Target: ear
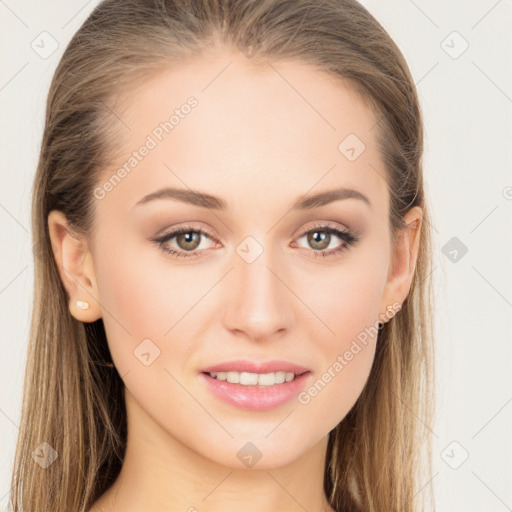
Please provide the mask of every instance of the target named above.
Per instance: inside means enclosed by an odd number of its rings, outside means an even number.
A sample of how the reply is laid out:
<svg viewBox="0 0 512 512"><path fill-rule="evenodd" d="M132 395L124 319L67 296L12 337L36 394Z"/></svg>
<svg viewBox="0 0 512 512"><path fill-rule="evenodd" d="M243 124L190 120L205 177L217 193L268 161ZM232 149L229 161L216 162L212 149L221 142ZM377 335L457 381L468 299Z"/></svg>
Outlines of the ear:
<svg viewBox="0 0 512 512"><path fill-rule="evenodd" d="M73 317L82 322L92 322L102 317L99 302L99 296L95 278L91 253L88 248L87 241L71 230L63 213L57 210L52 210L48 217L48 227L54 256L62 282L69 296L69 310ZM88 303L88 308L84 308L84 303Z"/></svg>
<svg viewBox="0 0 512 512"><path fill-rule="evenodd" d="M392 249L392 258L384 291L381 304L380 313L383 322L387 321L398 311L408 295L414 274L418 256L421 227L423 218L421 207L417 206L410 209L404 217L406 226L397 233L395 245Z"/></svg>

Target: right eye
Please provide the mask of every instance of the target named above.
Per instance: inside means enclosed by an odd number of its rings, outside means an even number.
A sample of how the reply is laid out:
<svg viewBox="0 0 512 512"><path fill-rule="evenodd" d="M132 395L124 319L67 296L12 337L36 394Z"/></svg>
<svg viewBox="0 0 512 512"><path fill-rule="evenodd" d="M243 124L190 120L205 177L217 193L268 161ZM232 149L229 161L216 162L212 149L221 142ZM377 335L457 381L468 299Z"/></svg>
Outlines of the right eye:
<svg viewBox="0 0 512 512"><path fill-rule="evenodd" d="M177 258L181 257L190 258L198 257L205 248L199 249L198 248L201 244L202 238L212 239L208 233L200 229L189 226L182 226L151 240L159 246L161 250L170 255ZM168 245L168 242L176 238L175 243L179 246L174 248Z"/></svg>

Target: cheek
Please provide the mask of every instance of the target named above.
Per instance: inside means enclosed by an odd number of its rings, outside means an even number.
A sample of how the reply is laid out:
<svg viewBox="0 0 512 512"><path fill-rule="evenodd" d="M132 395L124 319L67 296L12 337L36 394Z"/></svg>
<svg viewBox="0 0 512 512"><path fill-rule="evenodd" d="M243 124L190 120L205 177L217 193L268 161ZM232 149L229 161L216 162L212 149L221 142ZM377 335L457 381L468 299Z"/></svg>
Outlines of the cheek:
<svg viewBox="0 0 512 512"><path fill-rule="evenodd" d="M320 330L310 336L315 343L321 364L314 381L297 399L310 418L324 417L330 429L334 428L350 410L360 395L367 381L374 359L378 331L379 311L387 274L387 259L380 256L375 258L361 251L356 258L339 266L326 278L308 280L307 286L301 292L315 305L311 309L320 312L319 316L328 329L317 322Z"/></svg>
<svg viewBox="0 0 512 512"><path fill-rule="evenodd" d="M342 349L344 344L358 336L364 329L377 326L379 319L379 313L386 282L388 262L385 258L372 251L369 244L364 251L355 252L337 265L322 269L322 272L312 273L308 276L296 275L296 283L301 283L298 294L304 298L310 308L324 325L317 323L323 334L320 338L325 344L325 351Z"/></svg>
<svg viewBox="0 0 512 512"><path fill-rule="evenodd" d="M105 321L108 325L119 324L134 337L162 337L186 312L200 297L199 293L208 285L200 286L196 271L192 266L180 266L173 262L156 246L150 241L138 239L127 234L116 238L105 236L95 263L95 269Z"/></svg>
<svg viewBox="0 0 512 512"><path fill-rule="evenodd" d="M204 322L210 312L204 310L212 305L206 296L218 279L218 273L206 268L200 271L193 265L179 266L149 242L130 241L128 235L117 239L104 237L100 253L96 256L95 272L99 290L103 319L109 347L115 364L121 376L130 371L133 381L135 374L144 377L137 386L148 387L153 375L164 372L165 367L174 373L190 356L194 348L190 342L191 334L198 326L199 316Z"/></svg>
<svg viewBox="0 0 512 512"><path fill-rule="evenodd" d="M325 322L335 334L329 333L323 336L311 337L315 342L319 363L313 381L297 398L305 418L324 418L323 429L332 430L346 415L358 399L367 381L374 360L378 331L378 312L380 296L375 286L360 283L355 287L348 286L351 282L340 278L340 282L347 285L344 290L331 297L332 301L324 303ZM310 431L311 435L318 434L318 427L315 421L307 421L305 425Z"/></svg>
<svg viewBox="0 0 512 512"><path fill-rule="evenodd" d="M375 351L375 339L369 334L366 340L362 342L356 339L339 344L339 350L333 352L323 370L318 373L309 385L297 396L301 415L306 419L305 428L313 435L318 435L320 430L324 433L333 429L347 414L352 408L361 394L366 383L373 363ZM321 426L314 418L323 418Z"/></svg>

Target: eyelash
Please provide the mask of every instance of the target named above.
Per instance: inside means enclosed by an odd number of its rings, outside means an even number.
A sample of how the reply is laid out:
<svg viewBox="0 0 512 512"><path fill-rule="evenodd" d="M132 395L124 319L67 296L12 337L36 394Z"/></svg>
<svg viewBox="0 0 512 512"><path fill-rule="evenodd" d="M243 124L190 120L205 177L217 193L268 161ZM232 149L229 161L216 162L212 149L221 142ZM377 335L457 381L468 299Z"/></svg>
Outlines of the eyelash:
<svg viewBox="0 0 512 512"><path fill-rule="evenodd" d="M359 242L359 237L355 236L350 230L344 230L327 225L320 224L312 227L302 234L299 239L313 232L324 232L328 234L333 234L339 237L344 243L337 248L328 251L324 250L313 250L315 257L330 257L341 253ZM194 232L206 237L206 238L213 239L209 234L201 229L195 228L191 226L182 226L157 238L151 239L162 251L176 258L195 258L199 257L202 250L198 250L189 252L176 250L165 246L165 243L181 234L186 233Z"/></svg>

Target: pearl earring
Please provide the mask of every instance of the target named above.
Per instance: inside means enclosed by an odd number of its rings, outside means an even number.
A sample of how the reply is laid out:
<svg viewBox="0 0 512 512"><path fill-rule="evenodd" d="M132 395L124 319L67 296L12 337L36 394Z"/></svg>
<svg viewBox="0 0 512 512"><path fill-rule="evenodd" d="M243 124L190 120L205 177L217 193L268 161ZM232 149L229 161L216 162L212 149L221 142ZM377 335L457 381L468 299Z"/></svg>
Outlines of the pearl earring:
<svg viewBox="0 0 512 512"><path fill-rule="evenodd" d="M76 303L77 307L84 310L89 308L89 303L85 301L79 300Z"/></svg>

